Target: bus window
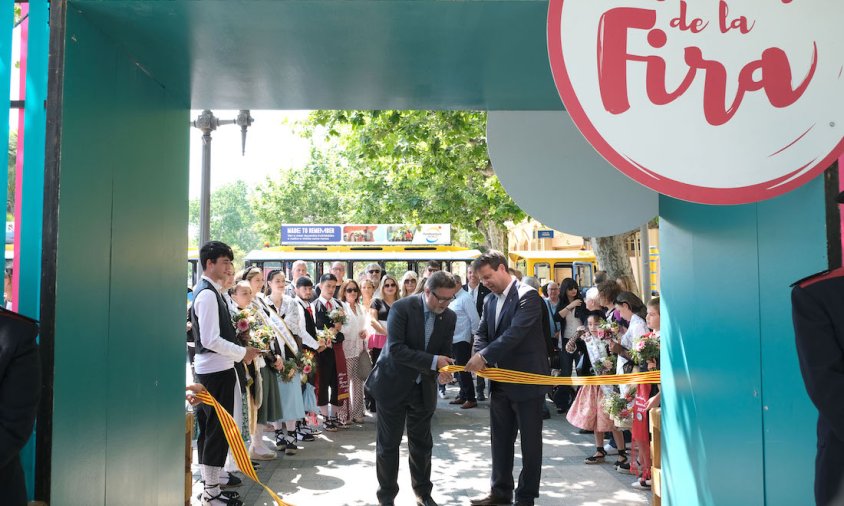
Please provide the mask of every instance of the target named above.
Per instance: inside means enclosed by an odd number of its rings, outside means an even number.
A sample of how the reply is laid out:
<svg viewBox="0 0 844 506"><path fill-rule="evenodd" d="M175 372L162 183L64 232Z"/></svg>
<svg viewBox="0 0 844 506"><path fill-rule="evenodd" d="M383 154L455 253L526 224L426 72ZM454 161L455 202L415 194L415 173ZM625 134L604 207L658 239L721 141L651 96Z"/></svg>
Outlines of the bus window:
<svg viewBox="0 0 844 506"><path fill-rule="evenodd" d="M408 261L388 261L384 263L384 268L386 272L394 277L398 280L407 272L408 268Z"/></svg>
<svg viewBox="0 0 844 506"><path fill-rule="evenodd" d="M573 278L573 271L571 263L554 263L554 281L560 283L564 279L569 278Z"/></svg>
<svg viewBox="0 0 844 506"><path fill-rule="evenodd" d="M539 281L540 285L544 284L551 279L550 264L545 262L539 262L534 264L534 271L532 275ZM522 271L524 275L530 275L528 272Z"/></svg>
<svg viewBox="0 0 844 506"><path fill-rule="evenodd" d="M590 287L594 285L593 276L593 267L591 263L581 262L576 262L572 265L575 272L575 279L580 287Z"/></svg>
<svg viewBox="0 0 844 506"><path fill-rule="evenodd" d="M466 273L468 265L466 262L459 261L450 262L450 272L456 275L460 276L462 284L466 284Z"/></svg>
<svg viewBox="0 0 844 506"><path fill-rule="evenodd" d="M515 269L524 273L528 272L525 270L527 269L526 262L524 259L519 259L515 264Z"/></svg>

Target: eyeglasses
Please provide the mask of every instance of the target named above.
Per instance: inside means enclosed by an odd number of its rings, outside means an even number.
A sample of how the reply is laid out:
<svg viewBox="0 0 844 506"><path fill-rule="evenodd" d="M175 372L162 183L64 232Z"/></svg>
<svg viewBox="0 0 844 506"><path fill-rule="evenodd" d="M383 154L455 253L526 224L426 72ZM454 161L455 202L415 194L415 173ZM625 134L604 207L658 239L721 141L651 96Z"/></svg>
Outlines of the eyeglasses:
<svg viewBox="0 0 844 506"><path fill-rule="evenodd" d="M397 287L397 285L393 283L386 283L388 284L384 284L384 288L393 287Z"/></svg>
<svg viewBox="0 0 844 506"><path fill-rule="evenodd" d="M358 292L358 289L356 288L348 288L344 290L346 291L344 292L349 293L354 293Z"/></svg>
<svg viewBox="0 0 844 506"><path fill-rule="evenodd" d="M446 297L442 297L437 295L435 291L430 291L431 294L441 303L450 302L456 299L456 296Z"/></svg>
<svg viewBox="0 0 844 506"><path fill-rule="evenodd" d="M404 281L405 284L416 283L418 282L414 279L408 279Z"/></svg>
<svg viewBox="0 0 844 506"><path fill-rule="evenodd" d="M379 270L369 270L368 273L371 274L379 274L382 272Z"/></svg>

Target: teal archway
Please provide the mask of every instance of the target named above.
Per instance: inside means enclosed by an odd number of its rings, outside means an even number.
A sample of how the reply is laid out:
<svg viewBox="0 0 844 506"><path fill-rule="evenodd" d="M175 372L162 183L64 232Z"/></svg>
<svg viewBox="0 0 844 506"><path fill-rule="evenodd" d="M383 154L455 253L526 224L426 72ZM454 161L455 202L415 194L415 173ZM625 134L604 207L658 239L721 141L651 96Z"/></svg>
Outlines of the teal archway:
<svg viewBox="0 0 844 506"><path fill-rule="evenodd" d="M551 77L545 46L546 1L337 1L170 1L53 1L46 185L42 314L45 338L54 346L52 431L41 434L38 493L57 504L113 504L129 497L138 504L173 504L182 501L182 382L183 269L187 215L188 121L190 108L266 109L355 108L561 110ZM787 314L787 282L825 267L827 263L824 186L820 178L800 190L763 204L715 208L662 199L666 353L664 450L667 504L803 504L810 496L814 412L800 384ZM704 344L711 335L730 345L730 354ZM796 241L779 239L792 233Z"/></svg>

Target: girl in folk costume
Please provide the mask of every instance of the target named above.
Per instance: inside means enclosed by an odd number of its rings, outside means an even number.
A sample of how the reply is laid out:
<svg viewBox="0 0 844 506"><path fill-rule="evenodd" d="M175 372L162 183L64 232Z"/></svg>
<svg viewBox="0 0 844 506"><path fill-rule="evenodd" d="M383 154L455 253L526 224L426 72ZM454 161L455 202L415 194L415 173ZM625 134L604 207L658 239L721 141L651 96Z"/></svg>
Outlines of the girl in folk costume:
<svg viewBox="0 0 844 506"><path fill-rule="evenodd" d="M596 464L604 462L607 453L604 448L604 432L611 432L618 447L620 457L626 453L624 437L621 431L615 428L612 420L602 408L602 402L605 396L613 392L613 386L583 385L578 391L577 395L568 412L567 419L573 425L584 430L593 431L596 445L596 453L585 459L585 464ZM579 339L584 343L595 375L607 375L615 373L613 361L614 357L608 352L607 341L601 337L601 330L599 325L602 320L600 312L592 312L587 319L587 328L580 327L575 336L571 337L565 345L567 352L572 353L577 349L575 341Z"/></svg>
<svg viewBox="0 0 844 506"><path fill-rule="evenodd" d="M638 480L631 485L637 488L651 488L651 466L649 420L649 411L653 408L659 406L660 396L657 385L644 384L638 386L633 408L633 425L631 430L634 452L634 463L638 459L639 464L637 472ZM660 301L659 297L648 301L647 307L646 322L651 332L634 340L631 352L635 361L644 370L659 370Z"/></svg>
<svg viewBox="0 0 844 506"><path fill-rule="evenodd" d="M262 386L260 402L256 403L254 428L250 426L262 449L268 450L265 455L274 454L275 445L271 442L272 448L264 441L263 436L269 422L274 421L281 417L281 402L278 385L277 372L278 356L272 351L271 344L274 336L266 318L266 308L260 298L264 283L264 277L262 269L253 266L245 269L241 274L241 280L249 282L253 295L250 308L255 317L256 328L252 333L253 342L260 349L264 350L258 363L258 374L260 374ZM269 427L274 432L275 428Z"/></svg>
<svg viewBox="0 0 844 506"><path fill-rule="evenodd" d="M644 319L645 313L645 306L639 297L631 292L621 292L615 297L614 304L615 308L623 319L627 321L629 325L619 341L611 340L610 347L611 352L618 354L616 374L622 374L634 372L635 363L631 362L632 357L630 351L633 347L633 340L648 333L647 326ZM622 398L631 398L635 395L636 385L623 384L619 386ZM629 471L630 465L625 455L624 460L616 464L620 471ZM632 400L627 409L632 410Z"/></svg>
<svg viewBox="0 0 844 506"><path fill-rule="evenodd" d="M288 455L296 454L299 448L297 446L296 422L304 418L305 414L302 390L303 377L298 362L300 347L292 330L297 325L290 326L287 321L298 324L298 313L292 305L292 300L284 296L286 279L282 271L276 270L269 273L266 290L259 298L264 313L267 317L267 322L274 334L273 349L278 358L274 366L277 372L277 380L281 403L281 415L273 422L276 438L276 449Z"/></svg>
<svg viewBox="0 0 844 506"><path fill-rule="evenodd" d="M270 460L275 458L275 452L264 444L262 438L263 428L259 431L257 421L257 412L263 397L263 378L259 369L264 366L263 358L260 354L256 359L246 366L246 398L248 429L250 436L250 444L249 449L250 457L256 460ZM258 324L255 318L252 306L253 293L251 287L247 281L240 280L229 292L237 307L237 311L234 315L233 319L238 336L244 345L250 345L253 339L253 333L257 332Z"/></svg>
<svg viewBox="0 0 844 506"><path fill-rule="evenodd" d="M342 304L346 315L346 321L343 325L341 330L345 338L342 345L345 356L350 383L350 398L345 402L340 414L341 423L350 420L355 423L363 423L364 419L363 392L363 379L358 368L362 366L361 361L367 361L371 360L366 352L367 325L369 325L368 314L360 303L361 294L360 286L353 280L349 279L342 284L339 293L343 300Z"/></svg>

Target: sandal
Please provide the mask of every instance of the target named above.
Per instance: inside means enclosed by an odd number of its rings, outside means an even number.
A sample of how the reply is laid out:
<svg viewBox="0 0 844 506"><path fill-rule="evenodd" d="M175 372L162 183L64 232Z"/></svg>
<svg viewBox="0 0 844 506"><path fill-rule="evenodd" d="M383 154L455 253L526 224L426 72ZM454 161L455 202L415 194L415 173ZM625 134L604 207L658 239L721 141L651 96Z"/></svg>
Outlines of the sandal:
<svg viewBox="0 0 844 506"><path fill-rule="evenodd" d="M584 461L585 464L593 464L604 463L605 459L607 453L605 449L601 447L596 447L596 451L594 455L586 458Z"/></svg>
<svg viewBox="0 0 844 506"><path fill-rule="evenodd" d="M629 472L630 468L630 463L629 463L626 449L619 449L618 452L619 459L615 463L615 467L617 471L622 473Z"/></svg>
<svg viewBox="0 0 844 506"><path fill-rule="evenodd" d="M220 493L214 496L207 496L205 492L199 494L200 504L204 506L213 504L215 500L223 504L230 506L243 506L244 503L237 497L231 497L223 492L221 491Z"/></svg>

